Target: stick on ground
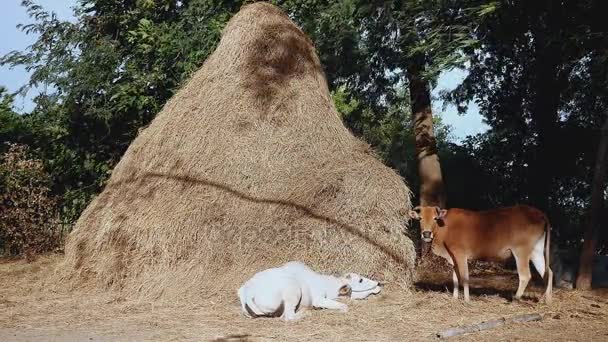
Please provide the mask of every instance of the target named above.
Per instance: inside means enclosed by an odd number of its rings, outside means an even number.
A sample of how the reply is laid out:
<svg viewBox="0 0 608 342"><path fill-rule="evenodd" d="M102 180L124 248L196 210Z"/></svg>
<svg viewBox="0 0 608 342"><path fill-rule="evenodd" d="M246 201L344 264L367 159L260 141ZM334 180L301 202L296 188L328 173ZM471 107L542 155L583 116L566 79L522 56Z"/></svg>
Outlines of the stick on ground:
<svg viewBox="0 0 608 342"><path fill-rule="evenodd" d="M532 314L525 314L516 316L509 318L502 318L485 322L463 326L452 328L442 331L438 332L437 335L440 338L447 338L464 334L468 333L477 332L485 330L492 329L504 325L508 323L518 323L534 321L538 321L542 320L542 316L537 313Z"/></svg>

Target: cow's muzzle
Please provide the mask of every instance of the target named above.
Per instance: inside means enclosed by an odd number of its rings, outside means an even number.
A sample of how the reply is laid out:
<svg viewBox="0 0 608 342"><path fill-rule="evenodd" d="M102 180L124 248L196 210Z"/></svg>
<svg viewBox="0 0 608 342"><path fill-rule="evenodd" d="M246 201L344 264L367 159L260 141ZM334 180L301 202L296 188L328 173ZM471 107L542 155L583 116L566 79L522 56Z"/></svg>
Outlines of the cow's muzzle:
<svg viewBox="0 0 608 342"><path fill-rule="evenodd" d="M422 240L426 242L431 242L433 239L433 233L430 231L424 231L420 234L422 235Z"/></svg>

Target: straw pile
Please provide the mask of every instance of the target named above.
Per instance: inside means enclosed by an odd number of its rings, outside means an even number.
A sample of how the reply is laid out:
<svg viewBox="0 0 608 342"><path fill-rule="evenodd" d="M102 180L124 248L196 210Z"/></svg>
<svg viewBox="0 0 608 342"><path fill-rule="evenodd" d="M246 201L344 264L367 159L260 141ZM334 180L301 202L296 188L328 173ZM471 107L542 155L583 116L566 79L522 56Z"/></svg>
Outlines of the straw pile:
<svg viewBox="0 0 608 342"><path fill-rule="evenodd" d="M238 286L255 272L291 260L301 260L323 272L352 271L406 284L410 283L415 254L413 244L404 233L407 229L403 214L410 208L410 192L399 176L376 159L369 146L352 136L344 126L332 103L322 69L311 42L279 9L269 4L257 3L243 8L229 23L216 50L193 77L166 105L149 126L141 132L116 167L106 188L85 210L67 241L65 262L60 267L61 277L79 285L91 285L117 289L129 296L150 296L158 298L196 298L206 294L235 297Z"/></svg>

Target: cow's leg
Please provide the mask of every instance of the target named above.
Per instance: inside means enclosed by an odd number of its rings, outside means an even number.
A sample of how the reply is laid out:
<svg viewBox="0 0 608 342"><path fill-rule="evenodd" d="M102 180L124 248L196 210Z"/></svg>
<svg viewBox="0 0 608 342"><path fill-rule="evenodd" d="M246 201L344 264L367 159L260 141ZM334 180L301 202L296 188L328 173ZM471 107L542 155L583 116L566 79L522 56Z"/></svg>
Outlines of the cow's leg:
<svg viewBox="0 0 608 342"><path fill-rule="evenodd" d="M284 311L281 317L286 321L291 321L299 319L300 317L296 312L301 300L301 295L300 288L293 288L293 291L286 292L284 295L283 306L284 304Z"/></svg>
<svg viewBox="0 0 608 342"><path fill-rule="evenodd" d="M458 299L459 293L459 283L458 276L456 270L456 269L453 265L452 279L453 277L453 297L454 299Z"/></svg>
<svg viewBox="0 0 608 342"><path fill-rule="evenodd" d="M550 267L546 267L546 263L544 249L545 236L544 234L536 243L532 252L531 259L536 269L541 277L545 282L546 289L545 293L545 297L549 301L551 300L551 296L553 283L553 273ZM544 272L547 271L547 274Z"/></svg>
<svg viewBox="0 0 608 342"><path fill-rule="evenodd" d="M553 282L553 273L551 269L552 268L547 268L546 281L545 299L547 304L551 303L552 296Z"/></svg>
<svg viewBox="0 0 608 342"><path fill-rule="evenodd" d="M300 315L296 314L302 300L302 290L300 284L294 279L290 279L284 287L282 291L282 307L275 311L274 316L280 316L286 321L290 321L298 319Z"/></svg>
<svg viewBox="0 0 608 342"><path fill-rule="evenodd" d="M453 297L454 299L458 299L459 289L459 282L457 269L452 258L448 256L447 260L448 264L452 266L452 270L453 288Z"/></svg>
<svg viewBox="0 0 608 342"><path fill-rule="evenodd" d="M535 244L531 256L531 260L533 264L541 277L541 278L545 279L545 267L544 244L545 236L544 233L542 237Z"/></svg>
<svg viewBox="0 0 608 342"><path fill-rule="evenodd" d="M313 306L319 308L331 309L338 310L343 312L347 312L348 311L348 307L347 305L331 299L325 298L318 298L313 300Z"/></svg>
<svg viewBox="0 0 608 342"><path fill-rule="evenodd" d="M286 321L290 321L295 320L298 318L295 311L295 307L291 305L285 305L285 310L282 316L282 318Z"/></svg>
<svg viewBox="0 0 608 342"><path fill-rule="evenodd" d="M531 277L529 265L530 259L530 253L523 253L519 251L518 252L512 251L516 261L519 279L519 285L516 293L514 299L519 300L523 294Z"/></svg>
<svg viewBox="0 0 608 342"><path fill-rule="evenodd" d="M463 287L464 298L465 302L470 302L469 293L469 280L468 261L466 255L461 255L455 254L455 261L459 276L460 283L462 283Z"/></svg>
<svg viewBox="0 0 608 342"><path fill-rule="evenodd" d="M463 275L464 273L463 282L463 289L465 302L469 302L470 301L469 294L469 278L468 261L466 257L465 257L463 261Z"/></svg>

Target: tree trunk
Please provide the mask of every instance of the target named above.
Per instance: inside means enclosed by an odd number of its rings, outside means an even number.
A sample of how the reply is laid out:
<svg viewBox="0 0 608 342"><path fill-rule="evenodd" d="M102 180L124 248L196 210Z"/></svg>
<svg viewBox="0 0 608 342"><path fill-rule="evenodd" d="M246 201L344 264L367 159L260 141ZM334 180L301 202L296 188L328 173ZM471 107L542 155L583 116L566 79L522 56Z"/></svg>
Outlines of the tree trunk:
<svg viewBox="0 0 608 342"><path fill-rule="evenodd" d="M580 259L578 275L576 281L576 288L582 290L587 290L591 288L592 276L592 264L597 244L599 230L598 226L600 222L599 218L604 200L604 192L608 168L608 111L601 131L592 184L591 207L588 216L588 220Z"/></svg>
<svg viewBox="0 0 608 342"><path fill-rule="evenodd" d="M439 206L444 209L446 202L446 197L437 149L435 136L433 129L433 118L431 106L430 89L427 81L422 78L422 73L424 70L424 57L414 58L407 68L412 115L415 137L416 155L418 163L418 170L420 182L420 205L427 206Z"/></svg>

